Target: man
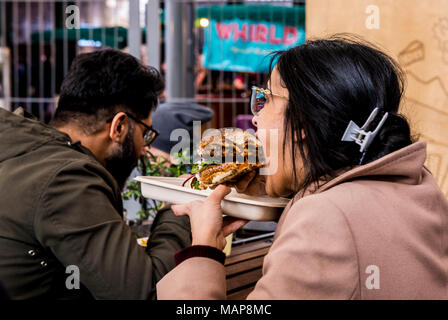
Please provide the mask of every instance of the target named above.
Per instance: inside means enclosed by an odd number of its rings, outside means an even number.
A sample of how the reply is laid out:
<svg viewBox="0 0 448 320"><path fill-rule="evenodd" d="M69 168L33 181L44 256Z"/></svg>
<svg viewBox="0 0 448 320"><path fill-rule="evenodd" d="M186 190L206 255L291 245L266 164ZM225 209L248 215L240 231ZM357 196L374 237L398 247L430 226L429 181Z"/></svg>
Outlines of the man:
<svg viewBox="0 0 448 320"><path fill-rule="evenodd" d="M176 103L166 102L159 105L152 115L153 127L160 133L151 145L148 151L160 162L165 161L163 165L168 168L177 162L169 156L172 149L180 140L170 140L173 130L180 129L186 130L191 138L193 138L193 122L198 121L203 125L213 118L214 113L210 108L192 103ZM136 212L141 209L141 203L131 198L123 203L124 207L127 212L127 218L137 218ZM129 177L135 177L142 174L136 167ZM192 151L193 139L191 141L190 149ZM188 177L191 175L187 174L181 177Z"/></svg>
<svg viewBox="0 0 448 320"><path fill-rule="evenodd" d="M77 56L62 84L58 106L51 127L0 109L0 280L12 299L44 298L155 299L155 283L174 266L173 253L192 243L188 220L178 218L169 210L159 212L153 224L147 250L137 245L135 236L122 219L121 189L143 150L158 135L152 128L151 110L156 107L163 84L159 72L153 68L141 65L135 58L119 51L109 49Z"/></svg>

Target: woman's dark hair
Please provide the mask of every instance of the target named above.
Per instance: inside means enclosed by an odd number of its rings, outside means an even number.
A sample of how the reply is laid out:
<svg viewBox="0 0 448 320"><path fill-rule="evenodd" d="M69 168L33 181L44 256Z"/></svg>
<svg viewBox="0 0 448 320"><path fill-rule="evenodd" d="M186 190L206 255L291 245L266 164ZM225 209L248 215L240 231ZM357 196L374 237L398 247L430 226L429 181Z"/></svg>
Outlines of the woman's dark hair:
<svg viewBox="0 0 448 320"><path fill-rule="evenodd" d="M409 124L403 116L397 114L404 89L404 78L401 69L393 59L369 43L354 37L345 35L336 35L327 39L311 40L301 45L282 52L276 52L272 57L270 70L272 71L274 62L278 59L276 66L282 80L282 85L289 90L289 99L284 116L285 122L283 151L288 141L291 145L291 150L294 173L297 189L304 191L313 185L317 186L322 179L327 180L336 176L338 171L358 165L361 157L360 146L353 142L340 141L351 119L361 127L375 108L379 108L379 113L368 129L374 131L385 112L389 113L387 120L369 147L363 160L363 164L371 162L412 143ZM298 183L295 162L298 150L304 163L304 180ZM302 139L302 129L306 138Z"/></svg>
<svg viewBox="0 0 448 320"><path fill-rule="evenodd" d="M79 55L74 59L68 72L62 83L58 104L53 121L53 126L58 126L72 122L77 122L77 124L90 133L94 133L103 122L111 119L119 111L128 112L140 119L147 118L151 110L157 106L158 98L164 87L164 83L160 74L155 68L143 65L135 58L129 54L113 49L105 49L98 51Z"/></svg>

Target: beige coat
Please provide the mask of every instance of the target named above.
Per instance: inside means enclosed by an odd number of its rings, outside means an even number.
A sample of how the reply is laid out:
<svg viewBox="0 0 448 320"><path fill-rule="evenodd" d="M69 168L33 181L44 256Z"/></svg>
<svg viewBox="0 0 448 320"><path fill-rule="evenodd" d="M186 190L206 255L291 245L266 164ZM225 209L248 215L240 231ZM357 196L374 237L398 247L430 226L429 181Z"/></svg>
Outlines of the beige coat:
<svg viewBox="0 0 448 320"><path fill-rule="evenodd" d="M436 184L431 174L424 166L426 155L426 143L418 142L366 165L348 171L324 185L313 194L302 198L298 195L289 203L279 221L273 244L264 260L263 275L247 299L448 299L448 202ZM186 260L165 276L157 285L158 299L226 299L225 269L223 265L211 259L198 257Z"/></svg>

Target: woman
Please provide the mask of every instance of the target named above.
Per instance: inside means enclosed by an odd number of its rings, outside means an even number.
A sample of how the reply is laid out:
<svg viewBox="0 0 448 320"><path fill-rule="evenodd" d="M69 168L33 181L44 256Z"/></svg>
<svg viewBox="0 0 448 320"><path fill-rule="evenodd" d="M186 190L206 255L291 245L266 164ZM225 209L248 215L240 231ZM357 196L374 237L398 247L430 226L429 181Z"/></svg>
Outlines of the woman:
<svg viewBox="0 0 448 320"><path fill-rule="evenodd" d="M271 72L267 91L259 90L258 104L253 102L257 130L279 129L279 141L265 141L268 150L273 142L279 145L278 171L265 177L265 192L272 196L294 196L280 217L273 244L264 260L263 275L247 299L447 299L448 259L448 202L425 167L426 142L413 143L407 121L397 114L403 92L402 72L392 59L377 49L358 40L335 37L327 40L314 40L276 55L278 62ZM245 223L237 219L223 226L220 202L229 191L229 187L219 186L206 201L173 206L176 215L189 215L192 228L193 246L176 253L177 267L158 283L158 299L224 299L226 294L224 260L220 252L225 243L224 236ZM241 187L250 193L260 187L260 177L249 177ZM266 91L264 106L260 100Z"/></svg>

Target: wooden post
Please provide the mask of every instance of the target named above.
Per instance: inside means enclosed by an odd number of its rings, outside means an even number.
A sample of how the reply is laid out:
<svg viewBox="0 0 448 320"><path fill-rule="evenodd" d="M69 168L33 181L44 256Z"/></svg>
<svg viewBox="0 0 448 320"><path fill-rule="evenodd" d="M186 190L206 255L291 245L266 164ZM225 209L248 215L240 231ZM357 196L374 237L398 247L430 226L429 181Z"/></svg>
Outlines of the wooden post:
<svg viewBox="0 0 448 320"><path fill-rule="evenodd" d="M313 0L306 3L306 26L307 38L325 37L337 33L354 33L377 45L398 61L406 74L407 85L405 95L401 110L411 122L413 134L417 134L428 143L428 155L426 164L432 172L444 193L448 196L448 0L432 0L429 5L428 1L415 0Z"/></svg>

